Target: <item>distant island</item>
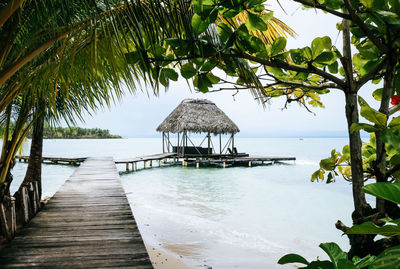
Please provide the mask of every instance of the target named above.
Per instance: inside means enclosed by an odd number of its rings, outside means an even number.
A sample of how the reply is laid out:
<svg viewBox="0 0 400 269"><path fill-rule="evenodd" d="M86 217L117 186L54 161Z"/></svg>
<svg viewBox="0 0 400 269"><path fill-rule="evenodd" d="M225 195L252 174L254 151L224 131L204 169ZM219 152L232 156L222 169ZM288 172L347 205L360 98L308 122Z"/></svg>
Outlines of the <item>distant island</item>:
<svg viewBox="0 0 400 269"><path fill-rule="evenodd" d="M44 133L43 137L46 139L97 139L118 138L122 138L121 136L117 135L110 134L109 130L105 129L95 128L68 127L56 127L44 126ZM32 130L28 133L27 137L30 138L32 137Z"/></svg>

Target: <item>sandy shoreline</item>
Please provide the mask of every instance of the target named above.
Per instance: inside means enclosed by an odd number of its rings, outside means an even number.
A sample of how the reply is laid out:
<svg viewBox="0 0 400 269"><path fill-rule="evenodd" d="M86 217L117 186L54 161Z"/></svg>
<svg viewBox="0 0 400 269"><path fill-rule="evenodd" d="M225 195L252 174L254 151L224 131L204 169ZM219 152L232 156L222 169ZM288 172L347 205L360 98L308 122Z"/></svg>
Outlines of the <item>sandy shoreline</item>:
<svg viewBox="0 0 400 269"><path fill-rule="evenodd" d="M146 244L146 247L148 251L151 261L155 269L193 269L197 267L189 265L183 261L182 256L179 256L172 253L170 253L160 247L157 247Z"/></svg>

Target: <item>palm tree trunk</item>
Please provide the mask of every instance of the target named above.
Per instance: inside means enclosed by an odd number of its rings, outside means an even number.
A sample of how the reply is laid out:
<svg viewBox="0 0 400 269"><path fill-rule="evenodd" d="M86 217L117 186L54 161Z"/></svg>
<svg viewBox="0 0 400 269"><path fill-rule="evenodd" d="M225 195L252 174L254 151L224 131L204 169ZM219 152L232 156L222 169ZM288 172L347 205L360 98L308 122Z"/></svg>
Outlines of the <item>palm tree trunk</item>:
<svg viewBox="0 0 400 269"><path fill-rule="evenodd" d="M30 153L27 171L23 181L20 186L18 191L13 195L16 199L16 209L17 221L19 225L24 224L27 220L25 216L25 210L28 210L28 219L29 219L36 213L35 206L38 205L41 198L42 190L41 178L42 158L43 140L44 118L40 117L35 120L33 128L31 144ZM29 184L37 182L38 186L38 198L32 191L30 196L29 203L27 204L24 198L23 192L25 192L24 188L29 189ZM24 208L28 205L28 208L29 209Z"/></svg>

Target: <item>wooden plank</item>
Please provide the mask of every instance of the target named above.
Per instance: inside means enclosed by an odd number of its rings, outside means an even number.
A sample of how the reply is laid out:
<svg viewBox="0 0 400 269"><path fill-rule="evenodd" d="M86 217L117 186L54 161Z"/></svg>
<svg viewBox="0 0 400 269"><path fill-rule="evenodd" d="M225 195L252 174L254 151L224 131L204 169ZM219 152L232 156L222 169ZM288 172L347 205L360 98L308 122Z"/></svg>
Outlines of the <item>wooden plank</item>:
<svg viewBox="0 0 400 269"><path fill-rule="evenodd" d="M74 173L47 204L27 226L20 231L12 242L0 252L0 268L105 268L109 267L134 268L153 268L128 202L120 181L117 169L112 158L88 158Z"/></svg>

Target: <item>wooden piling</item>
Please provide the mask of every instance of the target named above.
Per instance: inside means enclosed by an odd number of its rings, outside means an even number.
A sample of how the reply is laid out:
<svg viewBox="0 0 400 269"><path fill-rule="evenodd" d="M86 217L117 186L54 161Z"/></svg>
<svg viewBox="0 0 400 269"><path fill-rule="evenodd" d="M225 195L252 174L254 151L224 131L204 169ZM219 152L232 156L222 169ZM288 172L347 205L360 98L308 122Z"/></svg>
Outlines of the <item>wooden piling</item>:
<svg viewBox="0 0 400 269"><path fill-rule="evenodd" d="M24 223L27 223L29 220L29 206L28 198L29 200L28 192L27 188L25 187L26 186L22 187L21 198L22 196L22 202L24 217Z"/></svg>
<svg viewBox="0 0 400 269"><path fill-rule="evenodd" d="M7 220L6 211L4 207L3 203L0 203L0 218L1 226L3 233L7 240L11 240L12 238L8 224Z"/></svg>
<svg viewBox="0 0 400 269"><path fill-rule="evenodd" d="M249 161L248 164L249 167L253 166L252 165L251 161Z"/></svg>
<svg viewBox="0 0 400 269"><path fill-rule="evenodd" d="M129 171L129 163L126 163L126 171Z"/></svg>
<svg viewBox="0 0 400 269"><path fill-rule="evenodd" d="M14 237L16 230L16 213L15 202L15 198L13 197L11 197L11 236Z"/></svg>
<svg viewBox="0 0 400 269"><path fill-rule="evenodd" d="M223 168L227 167L226 166L226 162L224 160L223 164Z"/></svg>
<svg viewBox="0 0 400 269"><path fill-rule="evenodd" d="M196 162L196 168L199 168L199 162Z"/></svg>

